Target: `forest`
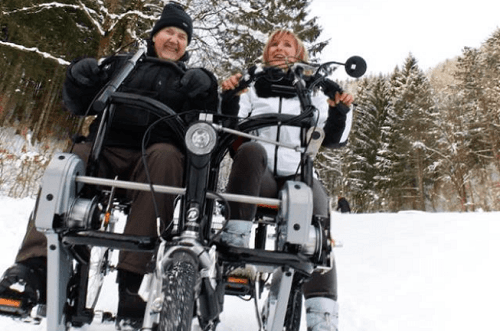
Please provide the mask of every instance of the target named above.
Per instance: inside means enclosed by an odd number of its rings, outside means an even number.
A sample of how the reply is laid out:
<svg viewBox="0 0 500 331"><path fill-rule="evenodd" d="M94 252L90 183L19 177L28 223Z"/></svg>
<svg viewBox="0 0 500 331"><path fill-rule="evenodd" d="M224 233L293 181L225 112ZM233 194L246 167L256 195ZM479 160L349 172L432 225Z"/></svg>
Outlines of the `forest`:
<svg viewBox="0 0 500 331"><path fill-rule="evenodd" d="M464 48L461 54L425 72L419 68L418 61L411 53L391 73L340 82L344 89L355 96L354 123L347 147L335 150L321 150L316 161L317 171L335 203L336 196L345 196L356 213L410 210L435 211L500 211L500 34L498 30L493 32L479 48ZM88 56L99 57L134 49L137 40L148 38L150 30L168 1L138 0L75 0L55 1L31 0L3 0L0 4L0 179L0 194L16 197L35 196L43 170L53 153L67 148L75 135L84 134L89 118L76 118L65 111L61 101L61 90L66 68L75 59ZM243 2L223 0L185 0L177 2L182 3L195 22L193 40L188 49L191 56L189 66L201 66L213 71L220 80L259 61L263 45L269 33L280 26L296 32L308 48L312 62L318 61L329 40L323 40L317 19L308 14L309 0L252 0Z"/></svg>

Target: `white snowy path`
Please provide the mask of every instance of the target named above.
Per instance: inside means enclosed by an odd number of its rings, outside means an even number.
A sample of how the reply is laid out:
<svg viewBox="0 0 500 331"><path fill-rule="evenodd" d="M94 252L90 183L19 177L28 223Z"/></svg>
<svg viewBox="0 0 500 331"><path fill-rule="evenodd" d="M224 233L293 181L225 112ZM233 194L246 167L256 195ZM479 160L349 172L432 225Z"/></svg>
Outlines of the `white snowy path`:
<svg viewBox="0 0 500 331"><path fill-rule="evenodd" d="M340 318L340 331L499 331L500 308L500 212L480 213L435 213L405 212L394 214L338 214L334 225L337 240L343 242L343 248L336 248L339 288ZM34 203L31 199L18 200L0 197L0 274L11 265L23 236L28 216ZM258 330L252 303L228 297L218 331ZM33 331L46 331L45 322L37 326L25 324L0 316L0 330ZM107 290L103 295L102 307L112 310L116 308L116 291L113 277L109 277ZM90 325L79 329L83 331L114 331L113 325Z"/></svg>

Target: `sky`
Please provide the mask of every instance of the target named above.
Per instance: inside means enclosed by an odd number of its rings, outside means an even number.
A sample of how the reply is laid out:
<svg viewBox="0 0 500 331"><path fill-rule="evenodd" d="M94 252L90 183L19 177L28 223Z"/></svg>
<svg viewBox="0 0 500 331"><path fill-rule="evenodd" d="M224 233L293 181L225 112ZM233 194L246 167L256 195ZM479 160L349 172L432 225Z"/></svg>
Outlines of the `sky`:
<svg viewBox="0 0 500 331"><path fill-rule="evenodd" d="M312 0L309 10L311 15L319 17L319 23L324 29L320 38L331 39L330 44L322 54L321 60L343 62L353 55L361 56L367 61L367 74L387 74L392 72L396 66L400 67L411 52L416 59L421 69L425 71L448 59L461 55L463 47L477 48L500 27L500 1L484 0L467 1L435 0L403 1L399 0ZM338 78L343 79L349 77L344 73Z"/></svg>
<svg viewBox="0 0 500 331"><path fill-rule="evenodd" d="M500 295L500 265L497 258L500 251L500 212L452 213L428 213L413 211L396 213L348 214L335 213L333 222L334 238L343 245L334 249L338 274L340 331L468 331L473 330L498 331L498 299ZM24 233L28 216L34 204L34 199L14 199L0 196L0 275L12 263ZM243 301L235 297L226 296L224 310L217 331L258 331L253 302ZM98 308L108 311L116 311L117 292L114 271L106 279ZM39 325L26 324L0 315L0 330L33 331L46 331L46 319ZM80 328L73 328L69 331L115 331L114 325L95 323ZM306 331L303 317L300 331ZM201 331L195 324L192 331Z"/></svg>

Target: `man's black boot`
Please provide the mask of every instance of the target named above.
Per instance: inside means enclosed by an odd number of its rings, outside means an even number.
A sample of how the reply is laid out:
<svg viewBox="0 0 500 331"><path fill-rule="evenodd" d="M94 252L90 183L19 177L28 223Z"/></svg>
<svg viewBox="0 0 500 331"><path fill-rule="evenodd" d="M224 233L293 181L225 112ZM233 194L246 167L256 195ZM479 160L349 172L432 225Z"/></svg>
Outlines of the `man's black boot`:
<svg viewBox="0 0 500 331"><path fill-rule="evenodd" d="M118 274L117 278L118 282L119 299L116 322L116 328L119 330L136 330L141 329L146 306L146 303L138 293L143 277L142 275L123 270L118 270Z"/></svg>
<svg viewBox="0 0 500 331"><path fill-rule="evenodd" d="M46 303L46 292L47 266L45 257L37 257L16 263L5 271L0 282L0 314L8 315L23 318L29 316L33 307L37 305Z"/></svg>

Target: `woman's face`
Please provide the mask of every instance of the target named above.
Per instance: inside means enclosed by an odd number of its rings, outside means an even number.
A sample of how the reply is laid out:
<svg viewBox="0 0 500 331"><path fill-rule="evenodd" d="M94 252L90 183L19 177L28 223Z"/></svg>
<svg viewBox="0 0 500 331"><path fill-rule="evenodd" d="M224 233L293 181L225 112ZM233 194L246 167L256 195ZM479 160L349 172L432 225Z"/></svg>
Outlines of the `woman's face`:
<svg viewBox="0 0 500 331"><path fill-rule="evenodd" d="M187 33L183 30L176 27L166 27L158 32L153 38L154 45L157 56L162 59L167 60L176 61L180 59L185 53L188 42L188 38Z"/></svg>
<svg viewBox="0 0 500 331"><path fill-rule="evenodd" d="M298 51L297 47L297 43L295 39L292 35L286 34L281 34L275 36L271 41L268 48L267 55L267 61L270 65L279 67L284 69L288 67L288 64L298 61L297 55Z"/></svg>

